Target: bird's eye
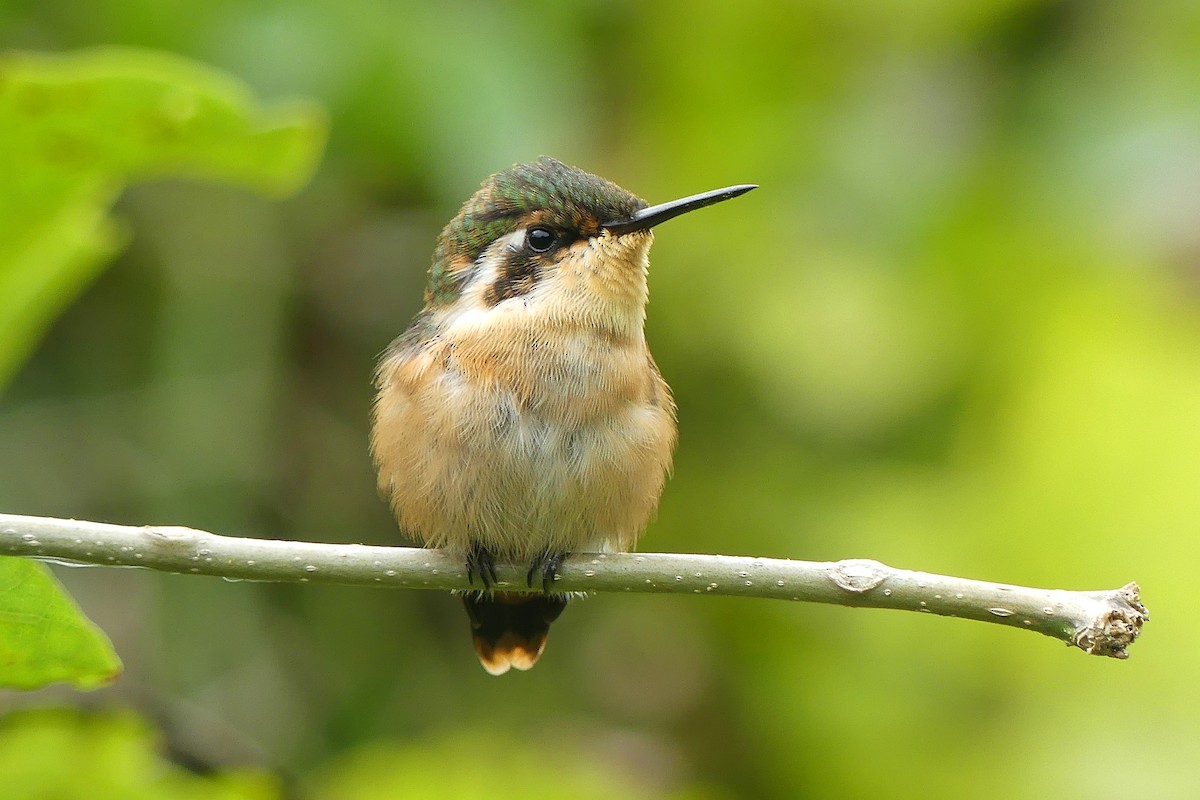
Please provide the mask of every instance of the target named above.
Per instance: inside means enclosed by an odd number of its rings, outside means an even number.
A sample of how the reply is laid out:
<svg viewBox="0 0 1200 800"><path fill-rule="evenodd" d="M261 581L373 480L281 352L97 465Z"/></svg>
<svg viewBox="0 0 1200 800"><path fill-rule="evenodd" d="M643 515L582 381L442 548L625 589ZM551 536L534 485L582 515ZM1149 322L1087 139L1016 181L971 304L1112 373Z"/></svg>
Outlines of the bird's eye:
<svg viewBox="0 0 1200 800"><path fill-rule="evenodd" d="M526 242L529 249L537 253L543 253L547 252L555 245L557 238L554 232L545 227L532 227L527 233L526 238Z"/></svg>

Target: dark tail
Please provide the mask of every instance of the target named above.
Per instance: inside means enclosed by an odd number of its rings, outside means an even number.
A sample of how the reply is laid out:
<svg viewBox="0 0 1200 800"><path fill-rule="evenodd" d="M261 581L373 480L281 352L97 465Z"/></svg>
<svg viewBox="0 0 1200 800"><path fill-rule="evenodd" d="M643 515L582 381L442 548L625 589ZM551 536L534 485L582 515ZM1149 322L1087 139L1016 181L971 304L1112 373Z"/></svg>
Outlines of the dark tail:
<svg viewBox="0 0 1200 800"><path fill-rule="evenodd" d="M567 601L565 595L528 594L497 592L487 595L475 591L461 595L470 620L473 644L483 667L492 675L501 675L514 667L519 670L528 670L536 663L545 646L550 625L562 613Z"/></svg>

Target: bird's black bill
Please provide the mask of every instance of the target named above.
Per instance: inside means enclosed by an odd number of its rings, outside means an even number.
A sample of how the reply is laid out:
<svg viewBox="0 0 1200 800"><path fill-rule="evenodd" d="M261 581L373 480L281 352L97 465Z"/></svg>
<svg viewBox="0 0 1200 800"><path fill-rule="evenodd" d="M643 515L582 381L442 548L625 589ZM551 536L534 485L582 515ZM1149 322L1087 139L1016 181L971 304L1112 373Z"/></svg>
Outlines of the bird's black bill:
<svg viewBox="0 0 1200 800"><path fill-rule="evenodd" d="M757 188L757 185L737 185L695 195L653 206L639 211L627 220L618 220L604 223L602 227L616 235L620 235L634 231L648 229L660 223L691 211L736 197Z"/></svg>

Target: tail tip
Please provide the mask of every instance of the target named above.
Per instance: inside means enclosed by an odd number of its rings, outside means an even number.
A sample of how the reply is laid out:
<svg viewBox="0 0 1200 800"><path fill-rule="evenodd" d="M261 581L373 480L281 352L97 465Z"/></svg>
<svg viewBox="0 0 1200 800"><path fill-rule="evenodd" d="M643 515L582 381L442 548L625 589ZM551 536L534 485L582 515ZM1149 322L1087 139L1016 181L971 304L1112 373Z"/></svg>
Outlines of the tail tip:
<svg viewBox="0 0 1200 800"><path fill-rule="evenodd" d="M476 595L463 595L463 601L471 622L471 632L474 648L484 669L491 675L503 675L513 668L522 671L528 670L536 664L545 647L550 625L559 615L566 604L566 596L524 595L498 592L490 596Z"/></svg>
<svg viewBox="0 0 1200 800"><path fill-rule="evenodd" d="M495 642L491 642L478 635L473 636L473 643L481 664L488 673L495 676L503 675L513 668L522 671L530 670L536 663L545 647L547 637L544 633L532 639L523 639L511 631L506 633Z"/></svg>

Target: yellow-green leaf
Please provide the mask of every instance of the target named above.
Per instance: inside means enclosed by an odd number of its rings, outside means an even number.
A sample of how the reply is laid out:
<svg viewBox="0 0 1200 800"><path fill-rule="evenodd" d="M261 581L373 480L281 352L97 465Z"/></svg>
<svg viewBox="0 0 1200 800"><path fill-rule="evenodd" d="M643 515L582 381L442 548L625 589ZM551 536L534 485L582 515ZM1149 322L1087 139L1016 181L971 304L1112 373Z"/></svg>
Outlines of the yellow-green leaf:
<svg viewBox="0 0 1200 800"><path fill-rule="evenodd" d="M82 612L44 565L22 558L0 557L0 687L15 689L33 689L57 682L68 682L82 689L95 688L112 680L120 672L121 664L108 639Z"/></svg>
<svg viewBox="0 0 1200 800"><path fill-rule="evenodd" d="M0 783L5 798L44 798L102 800L275 800L281 796L279 781L265 772L243 769L197 775L169 762L156 753L156 737L144 722L128 714L89 714L66 710L17 713L0 720Z"/></svg>
<svg viewBox="0 0 1200 800"><path fill-rule="evenodd" d="M321 112L309 104L296 102L260 109L240 81L204 66L167 54L119 48L104 48L67 55L12 54L0 57L0 386L4 385L52 319L82 289L120 245L123 237L107 216L109 207L124 185L141 178L177 176L235 183L277 197L294 191L310 177L323 147L326 126Z"/></svg>

